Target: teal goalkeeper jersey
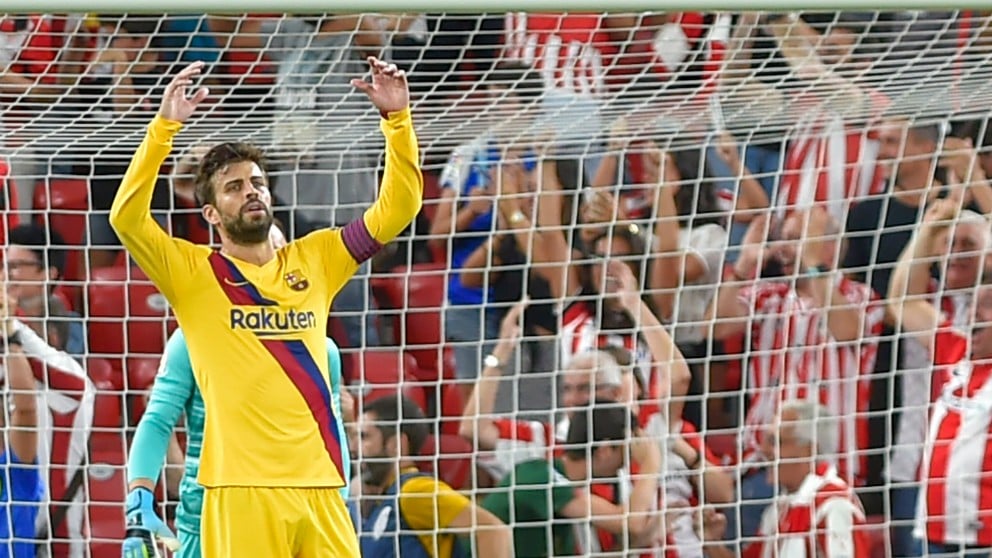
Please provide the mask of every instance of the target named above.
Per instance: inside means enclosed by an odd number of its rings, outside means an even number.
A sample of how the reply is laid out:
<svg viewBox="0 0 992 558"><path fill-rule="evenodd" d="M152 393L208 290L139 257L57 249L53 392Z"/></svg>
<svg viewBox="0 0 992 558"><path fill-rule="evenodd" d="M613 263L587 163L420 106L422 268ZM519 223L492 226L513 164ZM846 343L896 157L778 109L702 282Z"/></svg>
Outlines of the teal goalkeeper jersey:
<svg viewBox="0 0 992 558"><path fill-rule="evenodd" d="M203 488L197 481L204 428L205 410L203 401L195 382L185 340L181 330L177 329L169 339L151 393L147 407L137 427L132 443L127 463L127 477L129 483L136 479L158 479L167 454L170 437L180 417L185 413L187 435L186 454L184 472L180 485L180 499L176 517L176 529L195 534L199 532L200 517L203 501ZM342 386L341 357L337 346L330 338L326 342L331 385L332 406L335 413L341 417L340 391ZM343 466L346 479L350 479L350 459L347 447L343 447ZM338 420L340 438L344 444L347 439L342 420ZM348 498L348 484L340 490Z"/></svg>

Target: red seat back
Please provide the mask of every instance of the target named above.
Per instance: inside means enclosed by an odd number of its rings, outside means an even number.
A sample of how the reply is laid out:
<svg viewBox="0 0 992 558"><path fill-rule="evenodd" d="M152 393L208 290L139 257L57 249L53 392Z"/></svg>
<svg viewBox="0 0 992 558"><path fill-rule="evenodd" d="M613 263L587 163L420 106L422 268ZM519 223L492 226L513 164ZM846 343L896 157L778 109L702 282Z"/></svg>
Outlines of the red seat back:
<svg viewBox="0 0 992 558"><path fill-rule="evenodd" d="M79 178L48 178L35 183L33 205L34 209L41 212L39 219L43 224L58 232L66 243L73 246L82 246L86 238L88 215L90 209L89 194L90 186L88 180ZM69 280L83 280L85 274L83 270L83 252L81 248L77 249L67 248L65 278Z"/></svg>
<svg viewBox="0 0 992 558"><path fill-rule="evenodd" d="M167 337L177 326L169 314L167 301L138 268L113 267L94 270L87 289L89 342L90 351L95 354L141 356L158 356L162 354Z"/></svg>
<svg viewBox="0 0 992 558"><path fill-rule="evenodd" d="M126 496L126 481L124 469L126 461L125 433L121 431L108 431L96 433L92 436L90 444L90 464L87 470L87 492L90 545L91 556L120 556L121 544L124 534L125 521L123 504Z"/></svg>
<svg viewBox="0 0 992 558"><path fill-rule="evenodd" d="M440 430L443 434L458 435L459 430L465 406L465 402L462 396L462 390L460 385L454 382L450 382L445 384L441 391L440 412L441 421Z"/></svg>
<svg viewBox="0 0 992 558"><path fill-rule="evenodd" d="M119 428L122 424L122 413L123 381L108 361L98 358L88 358L86 365L87 372L96 390L93 425L95 431L110 428Z"/></svg>
<svg viewBox="0 0 992 558"><path fill-rule="evenodd" d="M438 437L430 436L419 454L426 459L418 462L420 469L426 472L434 471L440 479L456 490L462 490L470 487L472 480L473 461L472 457L474 452L472 445L465 439L456 435L442 434Z"/></svg>
<svg viewBox="0 0 992 558"><path fill-rule="evenodd" d="M129 358L124 361L125 372L127 380L126 389L128 414L125 424L136 425L147 407L147 399L158 372L160 359L156 358L140 358Z"/></svg>
<svg viewBox="0 0 992 558"><path fill-rule="evenodd" d="M442 311L445 296L446 266L434 263L395 268L387 275L373 277L372 287L377 299L384 308L400 311L400 317L396 323L397 340L416 360L425 381L433 381L440 377L442 357Z"/></svg>
<svg viewBox="0 0 992 558"><path fill-rule="evenodd" d="M355 356L359 362L353 367L354 377L352 384L360 387L363 401L367 404L380 397L393 395L401 390L404 396L410 399L426 412L427 406L427 397L415 373L417 366L413 357L398 350L374 349L359 352ZM362 413L360 407L357 412Z"/></svg>

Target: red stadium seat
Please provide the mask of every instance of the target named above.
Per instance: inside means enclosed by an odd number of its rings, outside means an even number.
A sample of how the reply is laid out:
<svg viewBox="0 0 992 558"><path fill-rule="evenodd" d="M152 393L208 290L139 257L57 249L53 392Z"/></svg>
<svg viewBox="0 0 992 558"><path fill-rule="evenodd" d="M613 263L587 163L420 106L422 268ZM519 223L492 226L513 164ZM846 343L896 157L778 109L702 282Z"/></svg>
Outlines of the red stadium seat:
<svg viewBox="0 0 992 558"><path fill-rule="evenodd" d="M458 435L460 425L464 411L465 404L459 384L454 382L445 383L441 391L440 410L440 415L441 419L440 430L443 434Z"/></svg>
<svg viewBox="0 0 992 558"><path fill-rule="evenodd" d="M424 192L423 197L424 201L422 211L428 222L433 222L440 199L441 191L439 183L439 173L432 171L423 171L424 187Z"/></svg>
<svg viewBox="0 0 992 558"><path fill-rule="evenodd" d="M91 556L119 556L125 523L123 503L125 499L126 482L124 468L126 461L125 432L120 430L94 433L90 442L90 464L87 470L87 492Z"/></svg>
<svg viewBox="0 0 992 558"><path fill-rule="evenodd" d="M96 392L93 425L95 430L110 428L119 428L122 424L122 413L123 381L119 372L114 370L111 364L106 360L98 358L88 358L86 364L87 372L94 385Z"/></svg>
<svg viewBox="0 0 992 558"><path fill-rule="evenodd" d="M90 208L89 199L89 184L86 179L76 178L53 178L40 181L35 185L33 205L35 210L46 212L49 225L61 235L66 242L77 245L81 245L85 238L87 215Z"/></svg>
<svg viewBox="0 0 992 558"><path fill-rule="evenodd" d="M442 310L445 296L446 266L430 263L396 268L387 275L373 277L372 282L373 291L382 308L401 312L394 330L398 332L398 340L405 349L416 358L419 367L424 374L421 378L425 381L435 381L441 376L442 354Z"/></svg>
<svg viewBox="0 0 992 558"><path fill-rule="evenodd" d="M126 360L127 386L128 391L145 391L150 390L158 372L160 362L160 358L130 358Z"/></svg>
<svg viewBox="0 0 992 558"><path fill-rule="evenodd" d="M113 267L94 270L90 283L87 288L89 344L90 351L95 354L140 356L145 355L158 356L162 354L167 337L176 326L169 314L167 301L138 268Z"/></svg>
<svg viewBox="0 0 992 558"><path fill-rule="evenodd" d="M442 434L438 437L430 436L419 454L426 459L417 461L421 471L437 473L438 478L457 490L467 489L471 486L472 480L474 449L468 441L457 435Z"/></svg>
<svg viewBox="0 0 992 558"><path fill-rule="evenodd" d="M89 197L89 184L86 179L74 178L54 178L37 182L34 189L33 207L42 213L41 221L60 234L65 242L71 245L82 246L86 238L87 216L90 208ZM83 256L83 249L68 249L66 255L66 263L65 278L74 281L84 279Z"/></svg>
<svg viewBox="0 0 992 558"><path fill-rule="evenodd" d="M404 396L410 399L426 412L427 406L427 398L424 389L418 382L416 361L410 355L394 350L366 350L356 354L358 361L357 365L353 366L354 378L352 384L360 387L366 404L380 397L392 395L401 389Z"/></svg>
<svg viewBox="0 0 992 558"><path fill-rule="evenodd" d="M147 405L147 398L158 371L160 359L156 358L129 358L124 361L127 381L127 395L129 414L125 423L129 425L136 425L143 414Z"/></svg>

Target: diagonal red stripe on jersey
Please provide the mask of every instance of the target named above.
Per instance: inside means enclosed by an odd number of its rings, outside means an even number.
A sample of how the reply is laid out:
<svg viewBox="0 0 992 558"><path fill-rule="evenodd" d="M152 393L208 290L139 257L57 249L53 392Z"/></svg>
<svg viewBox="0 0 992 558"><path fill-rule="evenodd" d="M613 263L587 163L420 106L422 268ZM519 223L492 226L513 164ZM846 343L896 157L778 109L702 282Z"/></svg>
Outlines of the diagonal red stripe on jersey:
<svg viewBox="0 0 992 558"><path fill-rule="evenodd" d="M332 409L330 389L319 368L302 341L294 340L261 340L262 344L276 359L305 400L316 422L326 450L342 480L346 483L342 461L342 448L337 421Z"/></svg>
<svg viewBox="0 0 992 558"><path fill-rule="evenodd" d="M233 305L252 306L274 306L275 302L262 297L255 286L248 281L240 272L234 264L225 258L219 252L213 251L208 258L212 270L221 288Z"/></svg>

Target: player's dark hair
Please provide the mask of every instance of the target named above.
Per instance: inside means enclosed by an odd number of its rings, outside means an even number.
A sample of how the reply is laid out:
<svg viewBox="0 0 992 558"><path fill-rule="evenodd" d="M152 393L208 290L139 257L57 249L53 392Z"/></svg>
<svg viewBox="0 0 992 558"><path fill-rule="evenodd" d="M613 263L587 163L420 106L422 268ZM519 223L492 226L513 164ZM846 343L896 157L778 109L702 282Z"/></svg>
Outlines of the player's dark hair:
<svg viewBox="0 0 992 558"><path fill-rule="evenodd" d="M566 441L565 455L572 459L585 459L594 451L595 446L625 443L630 437L631 429L637 425L637 420L627 408L617 402L597 400L595 404L589 408L574 411L570 417Z"/></svg>
<svg viewBox="0 0 992 558"><path fill-rule="evenodd" d="M374 425L383 433L383 439L387 440L400 434L406 435L409 445L409 450L412 455L416 455L424 445L429 434L429 429L423 412L418 405L408 398L399 395L378 397L364 406L363 413L374 415Z"/></svg>
<svg viewBox="0 0 992 558"><path fill-rule="evenodd" d="M55 268L58 274L58 278L64 277L66 255L64 250L65 242L59 233L53 229L49 230L42 226L32 223L16 226L8 232L8 245L17 245L29 248L38 258L40 266L46 269Z"/></svg>
<svg viewBox="0 0 992 558"><path fill-rule="evenodd" d="M227 142L215 146L208 151L200 161L195 178L195 196L197 201L201 206L216 203L216 193L212 182L215 174L231 164L243 162L253 162L263 169L265 168L265 158L262 150L250 144L242 142Z"/></svg>

